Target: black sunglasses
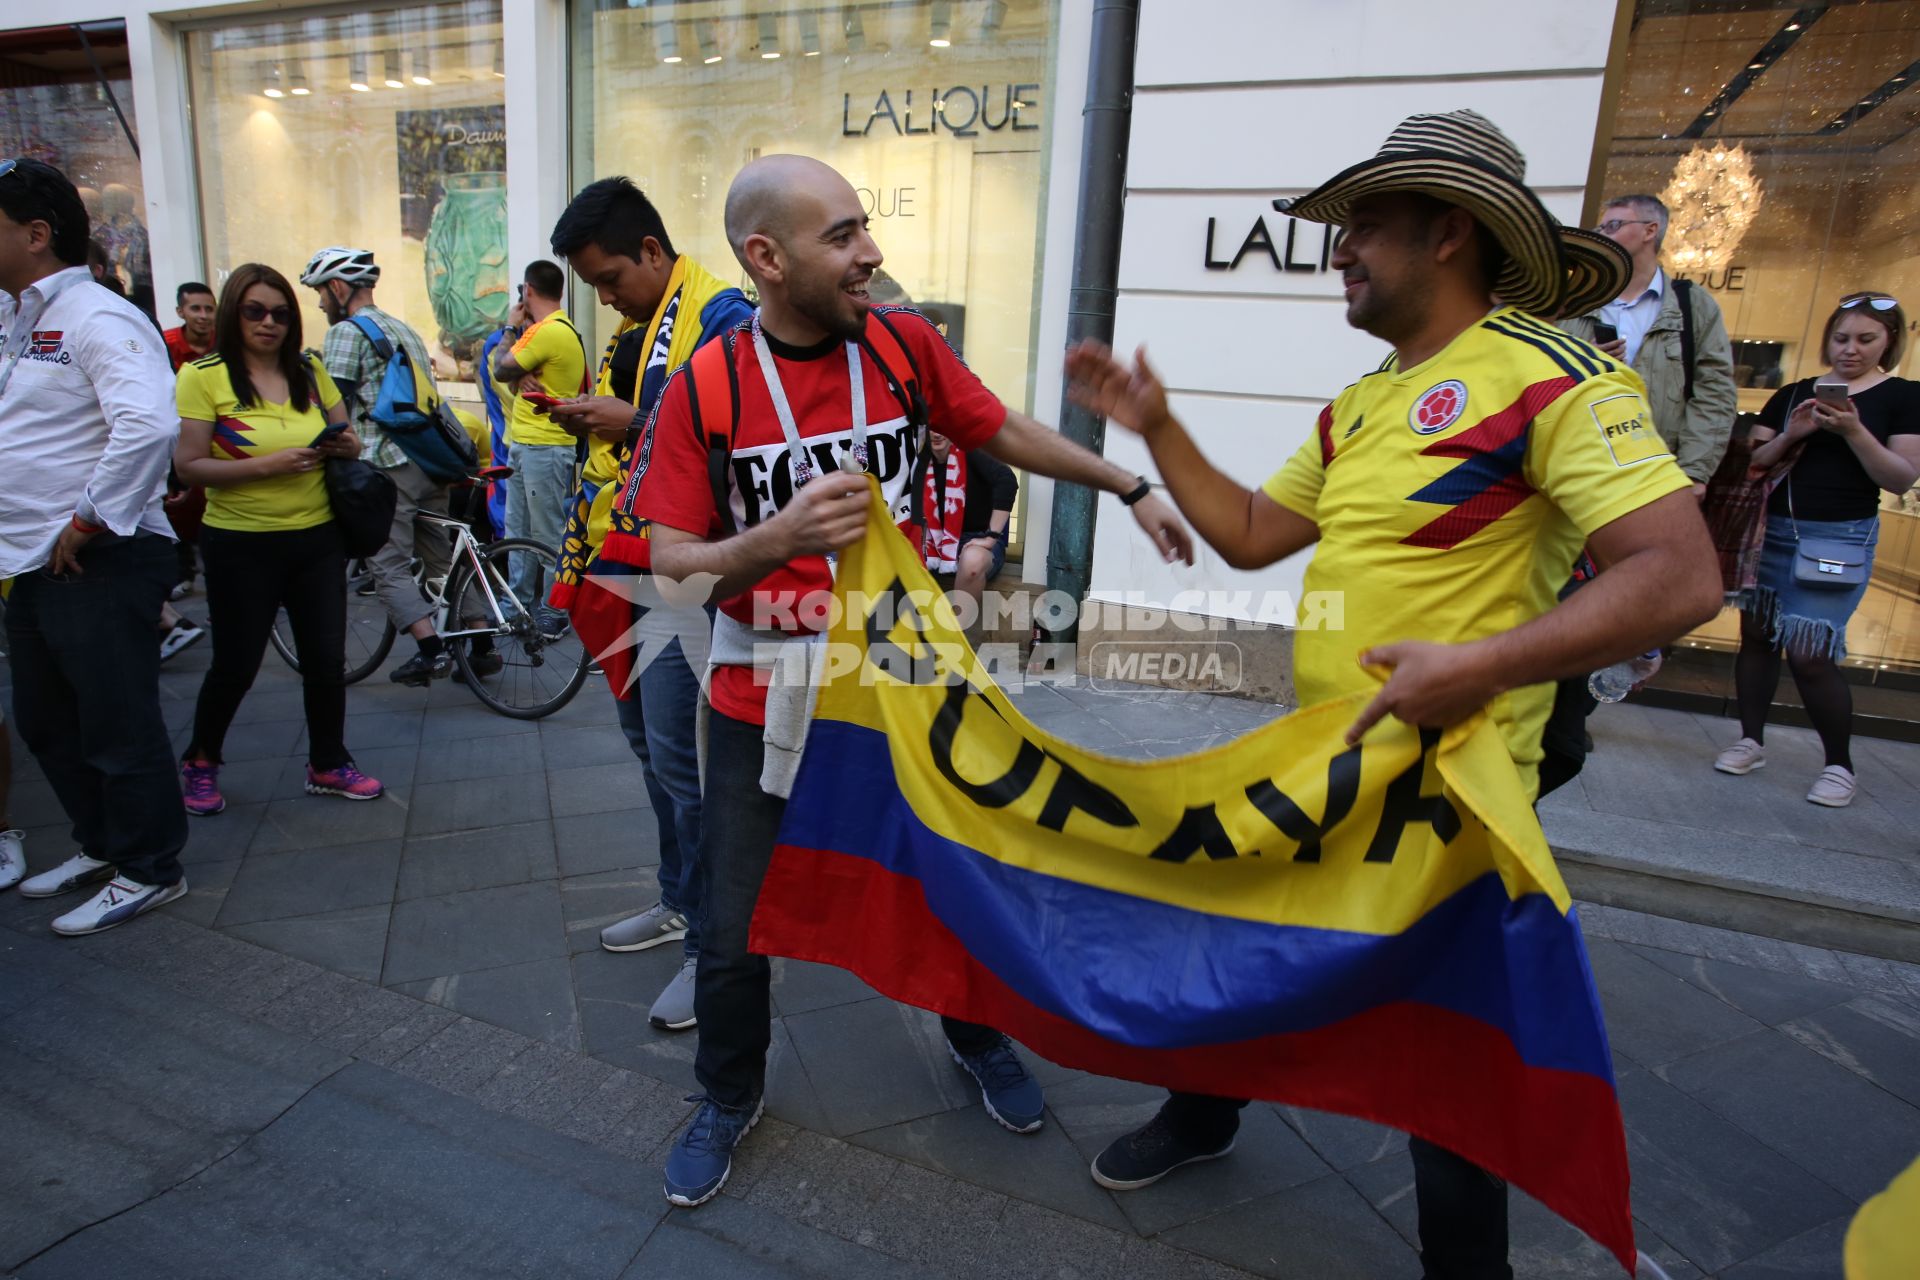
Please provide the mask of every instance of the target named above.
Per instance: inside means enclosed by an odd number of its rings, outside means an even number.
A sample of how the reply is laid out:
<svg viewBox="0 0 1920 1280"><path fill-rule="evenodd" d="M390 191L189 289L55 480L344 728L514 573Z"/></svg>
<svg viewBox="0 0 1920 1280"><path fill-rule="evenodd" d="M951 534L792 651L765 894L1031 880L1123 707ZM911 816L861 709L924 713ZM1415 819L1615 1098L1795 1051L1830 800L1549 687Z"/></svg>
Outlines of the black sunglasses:
<svg viewBox="0 0 1920 1280"><path fill-rule="evenodd" d="M291 308L283 305L271 307L252 301L242 302L239 309L241 317L248 322L256 323L270 319L277 325L284 327L288 325L292 316Z"/></svg>
<svg viewBox="0 0 1920 1280"><path fill-rule="evenodd" d="M1878 311L1890 311L1898 308L1900 304L1896 299L1886 295L1863 294L1843 299L1839 304L1840 309L1849 309L1865 304ZM0 170L1 175L5 170Z"/></svg>

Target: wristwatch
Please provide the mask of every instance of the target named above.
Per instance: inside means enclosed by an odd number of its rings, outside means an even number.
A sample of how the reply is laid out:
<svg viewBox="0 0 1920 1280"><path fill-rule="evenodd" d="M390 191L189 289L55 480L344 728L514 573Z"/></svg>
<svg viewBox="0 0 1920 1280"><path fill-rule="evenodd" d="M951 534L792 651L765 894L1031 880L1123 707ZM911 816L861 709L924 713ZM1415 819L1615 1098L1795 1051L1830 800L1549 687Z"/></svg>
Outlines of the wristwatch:
<svg viewBox="0 0 1920 1280"><path fill-rule="evenodd" d="M1139 476L1137 487L1119 497L1124 506L1132 507L1151 493L1151 486L1149 482L1144 476Z"/></svg>

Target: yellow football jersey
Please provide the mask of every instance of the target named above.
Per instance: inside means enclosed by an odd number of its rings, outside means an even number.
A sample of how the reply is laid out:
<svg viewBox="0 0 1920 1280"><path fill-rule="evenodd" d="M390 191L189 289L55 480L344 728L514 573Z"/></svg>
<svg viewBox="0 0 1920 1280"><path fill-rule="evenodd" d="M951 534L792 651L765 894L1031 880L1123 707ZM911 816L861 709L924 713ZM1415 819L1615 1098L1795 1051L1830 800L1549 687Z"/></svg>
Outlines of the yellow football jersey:
<svg viewBox="0 0 1920 1280"><path fill-rule="evenodd" d="M1357 662L1364 650L1399 640L1463 643L1507 631L1551 609L1589 535L1622 515L1690 485L1653 425L1639 376L1587 344L1514 308L1502 307L1415 368L1397 369L1394 359L1348 388L1321 413L1316 434L1263 487L1272 500L1316 522L1321 536L1304 579L1307 593L1326 592L1335 605L1304 617L1294 645L1295 685L1303 706L1378 686ZM1554 689L1544 684L1512 690L1488 706L1528 784L1533 785Z"/></svg>

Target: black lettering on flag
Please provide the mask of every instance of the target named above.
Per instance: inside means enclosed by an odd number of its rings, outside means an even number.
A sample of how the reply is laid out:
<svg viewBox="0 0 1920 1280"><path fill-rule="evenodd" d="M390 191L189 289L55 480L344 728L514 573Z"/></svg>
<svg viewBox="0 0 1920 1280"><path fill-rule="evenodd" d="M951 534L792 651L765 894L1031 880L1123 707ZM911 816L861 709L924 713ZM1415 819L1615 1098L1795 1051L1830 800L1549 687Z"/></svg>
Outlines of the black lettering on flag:
<svg viewBox="0 0 1920 1280"><path fill-rule="evenodd" d="M948 686L946 698L930 729L929 744L935 766L944 778L976 804L986 808L1002 808L1020 798L1033 784L1046 757L1040 746L1023 739L1013 764L1000 777L985 783L974 783L961 776L953 761L953 745L963 722L967 702L976 697L970 685L962 680ZM981 703L997 716L997 712L983 697Z"/></svg>
<svg viewBox="0 0 1920 1280"><path fill-rule="evenodd" d="M1150 856L1155 859L1183 863L1189 861L1195 853L1204 851L1211 860L1227 860L1241 856L1217 816L1214 803L1189 807L1174 830Z"/></svg>
<svg viewBox="0 0 1920 1280"><path fill-rule="evenodd" d="M1426 823L1443 845L1451 842L1460 832L1462 825L1458 812L1444 795L1424 796L1421 792L1426 767L1441 736L1439 729L1423 728L1419 731L1421 754L1390 783L1384 798L1382 816L1364 860L1374 862L1390 862L1394 859L1406 827L1413 824Z"/></svg>
<svg viewBox="0 0 1920 1280"><path fill-rule="evenodd" d="M1073 811L1080 810L1099 821L1116 828L1138 827L1138 819L1117 795L1096 783L1057 757L1052 757L1059 767L1060 772L1038 817L1038 825L1054 832L1062 831Z"/></svg>
<svg viewBox="0 0 1920 1280"><path fill-rule="evenodd" d="M912 654L887 637L901 623L923 638L930 628L930 623L918 610L900 578L896 577L887 589L876 600L866 619L867 661L876 669L903 683L925 686L941 684L948 678L941 671L936 648L929 642L914 644Z"/></svg>
<svg viewBox="0 0 1920 1280"><path fill-rule="evenodd" d="M1349 815L1357 797L1361 778L1361 748L1355 747L1334 756L1328 762L1326 807L1322 818L1316 823L1289 797L1282 793L1271 780L1262 780L1245 789L1249 801L1286 836L1300 843L1293 860L1303 862L1319 862L1321 858L1321 840L1329 830Z"/></svg>

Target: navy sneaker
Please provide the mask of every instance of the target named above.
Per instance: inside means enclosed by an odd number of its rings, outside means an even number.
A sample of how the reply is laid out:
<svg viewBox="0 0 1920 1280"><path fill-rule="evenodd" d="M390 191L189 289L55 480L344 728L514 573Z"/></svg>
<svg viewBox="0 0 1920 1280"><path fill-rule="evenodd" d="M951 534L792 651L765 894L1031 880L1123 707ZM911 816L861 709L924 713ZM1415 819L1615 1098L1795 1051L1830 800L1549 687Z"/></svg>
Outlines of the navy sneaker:
<svg viewBox="0 0 1920 1280"><path fill-rule="evenodd" d="M990 1116L1002 1126L1016 1133L1033 1133L1043 1126L1044 1101L1042 1089L1023 1065L1008 1038L1002 1035L995 1046L979 1054L965 1055L948 1043L953 1059L980 1084L984 1104Z"/></svg>
<svg viewBox="0 0 1920 1280"><path fill-rule="evenodd" d="M663 1190L670 1203L682 1207L695 1207L719 1194L730 1173L734 1149L760 1119L764 1108L764 1099L757 1099L750 1111L725 1108L704 1095L691 1095L687 1100L702 1103L667 1157Z"/></svg>
<svg viewBox="0 0 1920 1280"><path fill-rule="evenodd" d="M1164 1110L1141 1128L1117 1138L1096 1157L1091 1170L1094 1181L1112 1191L1129 1191L1149 1186L1180 1167L1225 1156L1233 1150L1235 1138L1230 1134L1224 1144L1213 1148L1195 1146L1178 1134L1165 1118Z"/></svg>

